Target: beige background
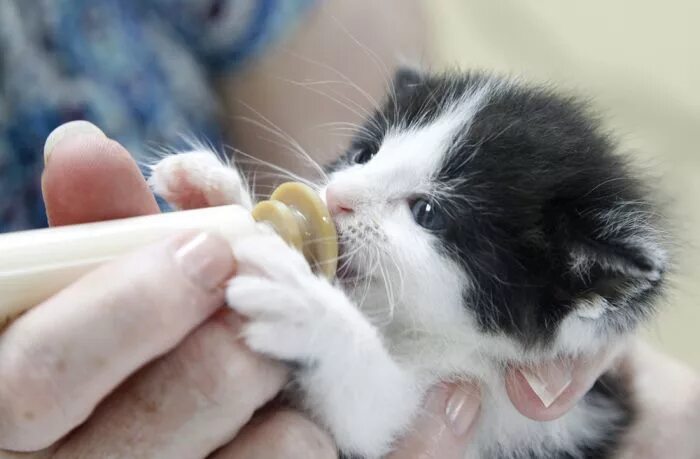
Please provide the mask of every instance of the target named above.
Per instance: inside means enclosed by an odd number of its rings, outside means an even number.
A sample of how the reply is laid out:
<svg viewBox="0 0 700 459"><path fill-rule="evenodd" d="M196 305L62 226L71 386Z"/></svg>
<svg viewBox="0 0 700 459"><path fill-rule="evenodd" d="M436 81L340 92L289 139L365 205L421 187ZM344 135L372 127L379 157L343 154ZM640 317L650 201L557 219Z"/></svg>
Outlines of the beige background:
<svg viewBox="0 0 700 459"><path fill-rule="evenodd" d="M431 18L439 62L454 64L467 68L482 68L522 74L533 80L553 82L592 97L614 127L623 135L623 145L630 148L659 179L661 188L673 201L668 208L672 211L678 244L677 272L673 277L673 289L660 319L646 331L650 340L700 369L700 209L700 149L698 145L700 124L700 1L652 1L600 0L584 2L563 2L558 0L431 0L425 2Z"/></svg>

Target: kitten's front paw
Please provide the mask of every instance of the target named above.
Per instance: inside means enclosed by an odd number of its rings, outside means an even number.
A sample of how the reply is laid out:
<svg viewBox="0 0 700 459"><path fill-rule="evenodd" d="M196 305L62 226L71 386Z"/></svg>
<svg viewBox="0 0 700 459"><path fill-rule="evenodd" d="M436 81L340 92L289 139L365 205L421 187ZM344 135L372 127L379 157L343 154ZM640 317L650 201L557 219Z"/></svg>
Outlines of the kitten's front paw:
<svg viewBox="0 0 700 459"><path fill-rule="evenodd" d="M229 282L226 299L231 307L249 319L243 330L243 338L251 349L278 359L305 364L295 374L295 382L300 390L301 402L333 435L337 445L343 451L355 453L361 457L380 457L390 449L393 440L405 427L416 411L421 395L411 375L400 368L384 347L378 332L340 290L332 286L328 281L313 274L301 254L289 247L276 235L248 237L233 247L238 264L237 275Z"/></svg>
<svg viewBox="0 0 700 459"><path fill-rule="evenodd" d="M244 338L251 349L282 360L301 361L315 361L325 349L335 345L335 341L344 334L348 323L344 316L352 313L354 309L342 292L314 274L301 254L287 245L276 234L246 238L233 248L238 264L237 275L230 281L227 291L227 301L229 306L250 320L244 330Z"/></svg>
<svg viewBox="0 0 700 459"><path fill-rule="evenodd" d="M238 204L250 209L252 205L251 197L238 171L234 168L222 163L214 152L202 150L170 155L157 163L152 169L152 173L148 181L153 191L175 207L181 209L187 209L234 204Z"/></svg>

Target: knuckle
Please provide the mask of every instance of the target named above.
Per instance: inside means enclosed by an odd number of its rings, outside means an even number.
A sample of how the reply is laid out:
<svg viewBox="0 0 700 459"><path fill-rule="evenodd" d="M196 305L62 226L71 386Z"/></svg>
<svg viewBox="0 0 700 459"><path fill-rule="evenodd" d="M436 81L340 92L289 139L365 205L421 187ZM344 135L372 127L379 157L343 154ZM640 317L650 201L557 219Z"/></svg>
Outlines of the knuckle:
<svg viewBox="0 0 700 459"><path fill-rule="evenodd" d="M42 356L40 350L25 346L14 346L12 351L3 353L2 369L0 371L0 413L0 447L28 450L36 450L50 445L68 430L76 425L80 421L70 419L64 408L62 394L53 382L55 372L64 370L62 361L53 361L49 355Z"/></svg>
<svg viewBox="0 0 700 459"><path fill-rule="evenodd" d="M173 355L175 371L198 394L213 405L229 405L237 401L231 399L241 393L251 393L250 384L259 378L260 366L255 357L244 345L231 330L231 325L226 323L226 319L217 317L211 320L186 340Z"/></svg>

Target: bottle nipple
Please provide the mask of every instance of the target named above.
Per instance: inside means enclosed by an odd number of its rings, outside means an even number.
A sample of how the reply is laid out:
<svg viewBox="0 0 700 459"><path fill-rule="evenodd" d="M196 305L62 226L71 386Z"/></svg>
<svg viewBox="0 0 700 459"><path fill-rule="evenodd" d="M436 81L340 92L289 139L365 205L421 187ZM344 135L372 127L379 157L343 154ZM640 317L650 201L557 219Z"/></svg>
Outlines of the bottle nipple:
<svg viewBox="0 0 700 459"><path fill-rule="evenodd" d="M302 252L314 271L330 279L336 275L338 253L337 232L326 205L310 187L298 182L288 182L279 186L271 195L269 200L258 203L252 210L252 216L256 221L267 223L291 246Z"/></svg>

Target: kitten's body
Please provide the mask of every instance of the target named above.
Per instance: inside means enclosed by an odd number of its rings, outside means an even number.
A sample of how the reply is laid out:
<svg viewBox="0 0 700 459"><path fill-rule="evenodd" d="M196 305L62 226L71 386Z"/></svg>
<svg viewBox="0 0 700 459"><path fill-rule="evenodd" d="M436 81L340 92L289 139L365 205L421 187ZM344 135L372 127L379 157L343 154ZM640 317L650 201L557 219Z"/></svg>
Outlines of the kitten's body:
<svg viewBox="0 0 700 459"><path fill-rule="evenodd" d="M622 346L623 339L653 308L651 303L659 291L666 262L654 214L639 182L614 153L614 147L578 103L539 89L527 89L511 81L478 75L425 77L412 72L401 72L386 105L360 129L346 157L335 165L322 191L337 223L343 250L339 282L334 286L313 275L301 257L271 235L244 241L235 248L240 270L229 286L229 305L251 319L245 334L251 348L278 358L302 363L295 379L305 408L331 431L343 452L374 458L388 452L395 437L406 433L428 387L441 380L469 377L477 379L482 387L482 408L468 457L530 458L535 457L606 457L633 416L621 381L614 375L605 376L574 409L556 421L538 423L516 412L503 385L506 366L531 364L563 356L590 355ZM225 171L198 152L166 159L156 167L152 181L157 192L177 204L177 189L184 188L182 171L192 171L208 162L212 172L189 175L196 188L210 191L217 204L242 201L240 191L222 191L228 181L240 183L236 170Z"/></svg>

